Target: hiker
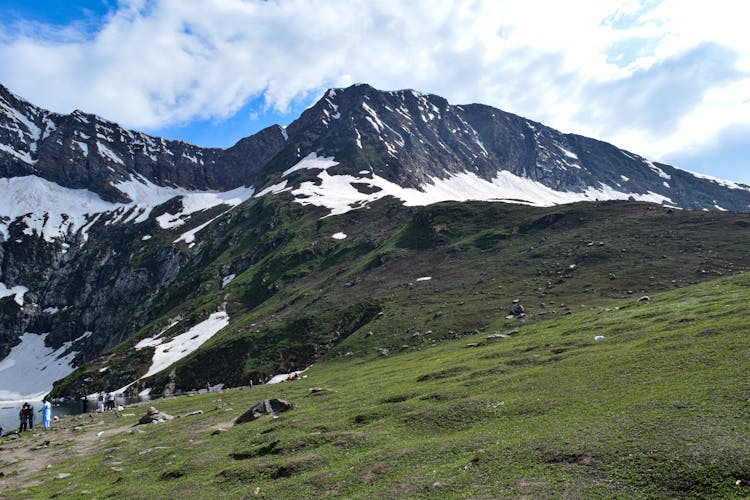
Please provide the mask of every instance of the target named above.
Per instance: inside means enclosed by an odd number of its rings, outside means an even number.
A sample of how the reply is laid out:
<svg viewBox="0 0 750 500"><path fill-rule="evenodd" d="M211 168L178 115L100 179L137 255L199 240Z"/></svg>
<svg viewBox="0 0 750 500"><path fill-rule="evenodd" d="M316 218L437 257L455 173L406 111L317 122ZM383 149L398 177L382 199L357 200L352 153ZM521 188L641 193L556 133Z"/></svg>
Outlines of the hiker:
<svg viewBox="0 0 750 500"><path fill-rule="evenodd" d="M114 411L115 407L115 401L114 396L111 392L107 394L106 405L106 410L109 411Z"/></svg>
<svg viewBox="0 0 750 500"><path fill-rule="evenodd" d="M28 428L29 430L33 430L34 424L34 419L35 417L34 412L34 408L32 404L28 403L27 415L28 421Z"/></svg>
<svg viewBox="0 0 750 500"><path fill-rule="evenodd" d="M23 432L27 430L28 412L28 403L24 403L21 408L19 412L19 432Z"/></svg>
<svg viewBox="0 0 750 500"><path fill-rule="evenodd" d="M98 394L97 398L98 408L99 413L104 412L105 408L104 406L105 400L105 394L103 390Z"/></svg>
<svg viewBox="0 0 750 500"><path fill-rule="evenodd" d="M82 409L82 413L84 414L88 413L88 399L86 395L82 395L81 398Z"/></svg>
<svg viewBox="0 0 750 500"><path fill-rule="evenodd" d="M44 397L42 407L39 411L42 415L42 421L45 431L49 429L50 424L52 416L51 413L51 403Z"/></svg>

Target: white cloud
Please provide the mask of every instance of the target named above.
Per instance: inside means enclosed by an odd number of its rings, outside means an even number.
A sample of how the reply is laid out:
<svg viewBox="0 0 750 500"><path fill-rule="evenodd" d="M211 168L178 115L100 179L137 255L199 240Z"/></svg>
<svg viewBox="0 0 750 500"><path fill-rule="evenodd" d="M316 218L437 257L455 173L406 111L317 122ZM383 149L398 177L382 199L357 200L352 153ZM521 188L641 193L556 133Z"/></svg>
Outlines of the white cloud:
<svg viewBox="0 0 750 500"><path fill-rule="evenodd" d="M712 146L726 128L750 123L750 41L736 2L671 0L661 2L596 0L568 2L518 0L475 2L300 0L266 2L239 0L155 0L151 2L126 0L93 33L76 35L73 28L9 30L0 39L0 79L18 93L36 103L63 113L79 107L136 128L156 128L200 119L229 117L250 99L261 95L271 109L286 110L290 103L312 98L324 87L366 82L383 89L414 88L446 96L453 103L484 102L567 131L601 138L656 159L681 151ZM700 54L722 55L709 61L699 60Z"/></svg>

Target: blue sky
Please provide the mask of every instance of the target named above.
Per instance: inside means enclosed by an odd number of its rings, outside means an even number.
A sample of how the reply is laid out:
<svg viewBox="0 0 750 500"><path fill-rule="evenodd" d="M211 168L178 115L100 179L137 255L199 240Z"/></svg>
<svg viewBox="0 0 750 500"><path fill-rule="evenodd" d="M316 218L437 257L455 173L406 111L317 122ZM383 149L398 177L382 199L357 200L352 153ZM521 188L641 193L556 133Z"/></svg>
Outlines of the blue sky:
<svg viewBox="0 0 750 500"><path fill-rule="evenodd" d="M717 0L710 3L684 0L579 0L575 2L508 0L466 2L331 0L78 0L16 1L0 0L0 82L37 105L65 114L78 108L137 129L206 146L226 147L269 124L289 124L326 89L364 81L384 90L411 88L442 95L454 104L481 102L536 120L558 129L602 139L639 154L697 172L750 183L750 40L735 1Z"/></svg>

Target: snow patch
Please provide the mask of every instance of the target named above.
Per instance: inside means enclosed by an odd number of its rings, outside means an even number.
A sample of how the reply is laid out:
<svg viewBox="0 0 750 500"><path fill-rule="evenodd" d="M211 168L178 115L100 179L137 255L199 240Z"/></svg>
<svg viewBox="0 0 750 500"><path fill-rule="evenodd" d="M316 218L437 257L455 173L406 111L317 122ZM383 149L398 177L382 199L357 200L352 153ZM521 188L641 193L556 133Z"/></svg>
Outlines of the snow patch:
<svg viewBox="0 0 750 500"><path fill-rule="evenodd" d="M282 173L282 177L285 177L294 172L299 170L310 169L320 169L324 170L332 166L339 165L332 157L323 157L319 156L315 153L310 153L296 164Z"/></svg>
<svg viewBox="0 0 750 500"><path fill-rule="evenodd" d="M416 279L415 281L419 282L424 281L429 281L433 278L429 276L424 276L426 277L421 277Z"/></svg>
<svg viewBox="0 0 750 500"><path fill-rule="evenodd" d="M342 240L347 238L347 234L346 234L342 232L338 232L330 236L334 239L338 240Z"/></svg>
<svg viewBox="0 0 750 500"><path fill-rule="evenodd" d="M570 158L578 160L578 156L574 153L566 149L558 144L555 145L562 151L564 155Z"/></svg>
<svg viewBox="0 0 750 500"><path fill-rule="evenodd" d="M296 371L289 373L287 373L274 375L270 380L266 382L266 385L275 384L286 381L289 377L293 376L297 377L301 374L305 372L309 367L304 370Z"/></svg>
<svg viewBox="0 0 750 500"><path fill-rule="evenodd" d="M227 276L222 279L222 288L224 288L232 281L233 281L236 276L234 273Z"/></svg>
<svg viewBox="0 0 750 500"><path fill-rule="evenodd" d="M733 181L718 178L708 175L685 170L687 171L684 171L698 178L710 181L728 188L732 189L750 191L750 186L742 184L739 184Z"/></svg>
<svg viewBox="0 0 750 500"><path fill-rule="evenodd" d="M100 142L97 141L97 148L100 153L110 159L114 162L124 166L124 162L117 154L112 151L106 146Z"/></svg>
<svg viewBox="0 0 750 500"><path fill-rule="evenodd" d="M140 379L146 378L163 370L192 353L222 329L229 324L229 318L226 312L220 311L211 314L207 320L197 324L184 333L176 336L169 341L163 342L159 339L144 339L135 346L136 349L142 348L148 345L156 347L149 370ZM147 340L154 343L143 344Z"/></svg>
<svg viewBox="0 0 750 500"><path fill-rule="evenodd" d="M72 362L78 352L72 351L68 352L75 341L66 342L57 349L45 346L45 340L48 334L36 334L26 332L20 338L21 342L13 348L6 358L0 361L0 379L3 383L0 387L0 400L4 401L33 400L39 399L48 393L52 388L54 381L63 378L74 370Z"/></svg>
<svg viewBox="0 0 750 500"><path fill-rule="evenodd" d="M268 194L276 194L288 190L287 187L288 180L283 180L282 182L272 185L266 188L254 195L256 198L262 197Z"/></svg>
<svg viewBox="0 0 750 500"><path fill-rule="evenodd" d="M644 159L644 163L653 171L660 177L664 179L669 180L671 179L671 176L655 165L650 161Z"/></svg>
<svg viewBox="0 0 750 500"><path fill-rule="evenodd" d="M24 294L28 292L28 288L23 286L18 285L11 288L7 287L4 283L0 282L0 298L2 298L10 296L14 296L14 300L19 306L23 306L24 302L23 298Z"/></svg>
<svg viewBox="0 0 750 500"><path fill-rule="evenodd" d="M540 206L548 206L583 201L626 199L632 197L637 200L658 203L666 202L674 204L672 200L665 196L651 192L643 194L622 192L602 183L597 188L589 187L585 192L574 192L556 191L540 183L524 177L519 177L508 171L500 171L492 181L485 180L472 173L464 172L443 179L433 178L431 183L422 184L421 190L402 187L376 175L371 178L361 178L348 175L331 175L324 169L317 175L317 182L306 181L291 193L298 197L294 200L299 204L322 206L330 209L329 215L338 215L364 206L369 203L386 196L391 196L403 200L406 206L421 206L444 201L466 201L470 200L514 202ZM380 188L371 194L362 193L350 184L359 183ZM338 163L332 159L326 159L332 166Z"/></svg>

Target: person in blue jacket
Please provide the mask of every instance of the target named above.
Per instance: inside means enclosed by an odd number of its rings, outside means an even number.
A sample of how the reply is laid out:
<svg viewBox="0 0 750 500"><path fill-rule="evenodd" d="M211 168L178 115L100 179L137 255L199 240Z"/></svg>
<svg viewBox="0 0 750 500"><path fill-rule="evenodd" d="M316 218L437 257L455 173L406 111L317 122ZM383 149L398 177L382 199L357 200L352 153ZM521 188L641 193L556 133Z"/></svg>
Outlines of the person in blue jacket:
<svg viewBox="0 0 750 500"><path fill-rule="evenodd" d="M44 397L42 407L39 413L42 413L42 421L44 429L46 430L49 428L52 416L51 413L51 403Z"/></svg>

